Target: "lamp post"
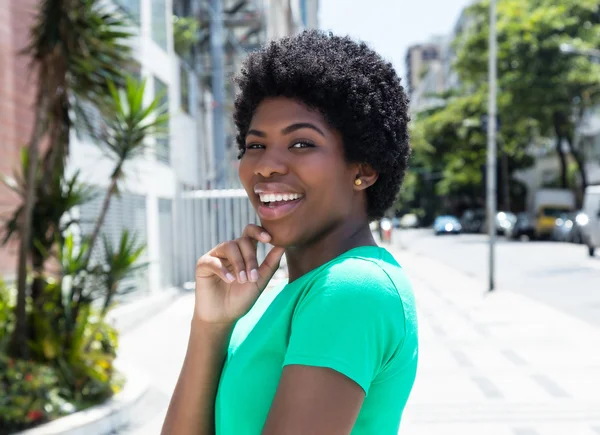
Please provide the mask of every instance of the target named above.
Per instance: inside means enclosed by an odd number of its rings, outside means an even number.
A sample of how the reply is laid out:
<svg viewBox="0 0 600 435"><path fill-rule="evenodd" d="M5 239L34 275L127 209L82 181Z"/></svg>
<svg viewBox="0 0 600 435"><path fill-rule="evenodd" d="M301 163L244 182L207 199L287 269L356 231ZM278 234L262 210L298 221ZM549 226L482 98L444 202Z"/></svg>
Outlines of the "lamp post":
<svg viewBox="0 0 600 435"><path fill-rule="evenodd" d="M496 224L497 192L496 181L496 152L497 94L496 90L497 84L497 49L496 26L496 0L491 0L489 14L489 61L488 65L489 83L489 100L487 134L488 138L487 143L487 203L489 246L489 284L488 291L493 291L495 288L495 258Z"/></svg>

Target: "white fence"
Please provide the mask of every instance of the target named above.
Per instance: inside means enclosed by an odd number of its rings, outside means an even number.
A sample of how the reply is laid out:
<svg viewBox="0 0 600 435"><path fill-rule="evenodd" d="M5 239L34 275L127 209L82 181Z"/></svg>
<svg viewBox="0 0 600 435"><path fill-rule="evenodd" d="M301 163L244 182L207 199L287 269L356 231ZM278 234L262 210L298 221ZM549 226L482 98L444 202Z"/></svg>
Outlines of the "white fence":
<svg viewBox="0 0 600 435"><path fill-rule="evenodd" d="M208 190L186 190L182 188L177 193L175 204L174 232L176 240L173 251L174 256L173 269L174 284L181 286L194 280L194 272L197 259L219 243L239 237L242 233L245 226L251 223L261 224L244 190L240 189ZM264 257L267 249L263 244L259 244L258 253L259 263Z"/></svg>

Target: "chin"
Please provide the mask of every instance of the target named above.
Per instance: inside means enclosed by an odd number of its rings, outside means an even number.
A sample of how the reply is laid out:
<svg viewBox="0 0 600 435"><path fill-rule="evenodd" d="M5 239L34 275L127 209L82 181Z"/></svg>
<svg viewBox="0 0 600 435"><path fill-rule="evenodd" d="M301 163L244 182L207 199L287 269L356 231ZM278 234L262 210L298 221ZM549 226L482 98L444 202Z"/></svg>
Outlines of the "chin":
<svg viewBox="0 0 600 435"><path fill-rule="evenodd" d="M275 224L272 222L267 222L261 225L271 236L271 240L270 244L274 246L279 247L288 248L297 245L301 238L299 234L292 230L293 225L283 225Z"/></svg>

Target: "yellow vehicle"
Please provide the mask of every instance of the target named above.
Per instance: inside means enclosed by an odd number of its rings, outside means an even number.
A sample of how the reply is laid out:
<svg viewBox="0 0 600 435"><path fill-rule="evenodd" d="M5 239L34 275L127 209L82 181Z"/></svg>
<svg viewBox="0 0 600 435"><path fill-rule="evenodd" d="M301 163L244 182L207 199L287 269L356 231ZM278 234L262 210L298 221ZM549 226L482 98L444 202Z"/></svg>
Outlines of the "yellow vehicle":
<svg viewBox="0 0 600 435"><path fill-rule="evenodd" d="M553 232L557 218L566 213L572 212L575 208L575 197L572 191L565 189L540 189L535 196L535 238L549 238Z"/></svg>

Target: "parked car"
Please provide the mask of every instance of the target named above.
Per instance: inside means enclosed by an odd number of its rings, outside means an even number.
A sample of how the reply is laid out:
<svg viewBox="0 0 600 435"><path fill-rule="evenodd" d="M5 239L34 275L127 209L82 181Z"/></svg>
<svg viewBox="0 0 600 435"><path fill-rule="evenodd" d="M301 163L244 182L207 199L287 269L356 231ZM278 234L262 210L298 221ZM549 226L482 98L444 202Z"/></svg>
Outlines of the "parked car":
<svg viewBox="0 0 600 435"><path fill-rule="evenodd" d="M574 193L568 189L544 188L535 192L534 201L534 207L530 212L535 215L535 230L536 228L535 238L538 239L550 238L554 229L556 220L562 215L566 213L570 213L574 211L576 202Z"/></svg>
<svg viewBox="0 0 600 435"><path fill-rule="evenodd" d="M401 228L417 228L419 224L419 220L416 214L412 213L407 213L409 214L406 214L401 218L399 223Z"/></svg>
<svg viewBox="0 0 600 435"><path fill-rule="evenodd" d="M555 225L551 235L551 239L558 242L570 242L571 234L573 230L575 217L573 213L563 213L557 217L555 221Z"/></svg>
<svg viewBox="0 0 600 435"><path fill-rule="evenodd" d="M511 228L517 222L517 217L514 213L501 211L496 214L496 228L497 234L506 235L507 230Z"/></svg>
<svg viewBox="0 0 600 435"><path fill-rule="evenodd" d="M589 218L584 212L580 210L574 214L574 224L572 232L571 230L570 240L568 240L572 243L581 244L585 243L584 227L587 222L589 222Z"/></svg>
<svg viewBox="0 0 600 435"><path fill-rule="evenodd" d="M580 216L580 224L582 228L583 239L588 248L588 252L590 256L594 256L596 247L600 247L600 186L588 186L585 191L583 205L583 212Z"/></svg>
<svg viewBox="0 0 600 435"><path fill-rule="evenodd" d="M485 209L470 209L465 211L461 217L460 221L462 228L463 232L468 233L479 233L483 232L484 227L486 218L486 213Z"/></svg>
<svg viewBox="0 0 600 435"><path fill-rule="evenodd" d="M523 240L524 239L529 239L527 240L535 239L535 218L527 213L519 213L516 220L514 225L509 228L507 228L505 234L507 238Z"/></svg>
<svg viewBox="0 0 600 435"><path fill-rule="evenodd" d="M555 225L552 235L552 240L563 242L580 244L583 243L584 237L582 230L584 225L589 221L589 218L581 211L570 213L561 214L556 220Z"/></svg>
<svg viewBox="0 0 600 435"><path fill-rule="evenodd" d="M454 216L451 216L438 216L435 220L433 226L434 233L437 235L446 234L460 234L462 230L462 226L458 219Z"/></svg>

